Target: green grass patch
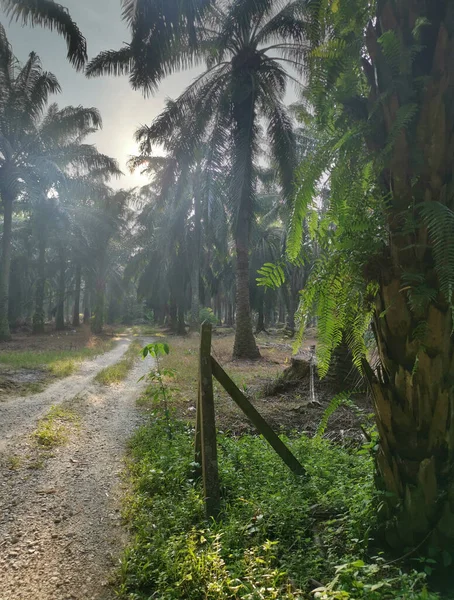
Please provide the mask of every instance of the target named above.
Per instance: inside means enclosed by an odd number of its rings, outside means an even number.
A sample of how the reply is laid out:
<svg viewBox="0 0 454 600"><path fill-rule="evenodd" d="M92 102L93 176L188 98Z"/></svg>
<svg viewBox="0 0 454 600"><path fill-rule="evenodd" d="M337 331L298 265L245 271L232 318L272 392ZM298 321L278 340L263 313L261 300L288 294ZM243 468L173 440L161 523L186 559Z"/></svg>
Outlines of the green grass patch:
<svg viewBox="0 0 454 600"><path fill-rule="evenodd" d="M125 379L139 356L142 349L142 344L137 340L133 340L121 360L114 364L101 370L95 377L95 381L106 386L119 383Z"/></svg>
<svg viewBox="0 0 454 600"><path fill-rule="evenodd" d="M325 585L317 597L323 600L382 600L386 599L427 600L437 598L425 590L425 575L413 571L405 572L370 553L370 539L376 519L372 460L366 455L332 446L325 441L298 437L287 441L307 470L307 477L299 478L292 475L262 438L255 436L236 438L219 435L219 463L222 492L222 512L217 522L205 519L200 482L193 480L193 430L181 422L173 422L173 439L168 441L166 424L159 418L138 431L132 440L128 468L131 491L125 502L125 512L134 533L134 542L126 551L122 560L117 591L121 598L131 600L159 599L212 600L292 600L313 598L314 579Z"/></svg>
<svg viewBox="0 0 454 600"><path fill-rule="evenodd" d="M38 422L38 426L33 435L38 445L47 449L65 444L72 429L79 424L80 418L75 412L61 405L56 406L52 406L48 413Z"/></svg>
<svg viewBox="0 0 454 600"><path fill-rule="evenodd" d="M76 369L78 364L84 360L91 358L108 351L113 347L114 341L108 340L92 346L73 350L54 350L32 351L18 351L2 352L0 355L0 363L12 369L39 369L48 371L52 376L60 378L70 376Z"/></svg>

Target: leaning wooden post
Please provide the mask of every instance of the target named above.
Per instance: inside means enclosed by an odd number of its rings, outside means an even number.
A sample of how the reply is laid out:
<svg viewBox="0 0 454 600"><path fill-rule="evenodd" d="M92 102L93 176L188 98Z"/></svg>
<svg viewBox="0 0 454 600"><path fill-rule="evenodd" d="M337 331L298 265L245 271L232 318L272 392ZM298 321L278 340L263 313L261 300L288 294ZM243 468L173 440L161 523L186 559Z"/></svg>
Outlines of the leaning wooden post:
<svg viewBox="0 0 454 600"><path fill-rule="evenodd" d="M205 503L207 516L214 517L219 513L220 505L220 492L218 468L214 403L214 399L212 375L211 350L212 324L204 322L201 328L200 359L200 403L201 449L202 469Z"/></svg>
<svg viewBox="0 0 454 600"><path fill-rule="evenodd" d="M289 449L282 441L266 421L258 412L252 404L239 389L213 357L211 358L212 374L224 388L230 396L252 422L258 430L290 469L297 475L306 475L305 469Z"/></svg>

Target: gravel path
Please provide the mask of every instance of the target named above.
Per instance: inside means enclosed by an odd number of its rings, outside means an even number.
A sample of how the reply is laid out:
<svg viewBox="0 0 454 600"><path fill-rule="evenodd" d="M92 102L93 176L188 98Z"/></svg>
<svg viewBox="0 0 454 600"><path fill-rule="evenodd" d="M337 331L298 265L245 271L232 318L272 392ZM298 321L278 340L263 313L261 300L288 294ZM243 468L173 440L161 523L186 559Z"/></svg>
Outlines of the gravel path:
<svg viewBox="0 0 454 600"><path fill-rule="evenodd" d="M128 538L120 520L120 476L126 441L143 418L134 403L146 383L137 380L150 369L150 361L138 361L125 382L115 387L103 387L92 380L99 370L118 361L132 340L124 339L109 353L82 364L78 373L54 384L44 392L24 399L18 397L0 405L0 600L106 600L115 597L109 583L113 569ZM51 406L62 402L81 417L80 426L73 431L67 444L44 456L30 440L29 434L36 428L37 421Z"/></svg>

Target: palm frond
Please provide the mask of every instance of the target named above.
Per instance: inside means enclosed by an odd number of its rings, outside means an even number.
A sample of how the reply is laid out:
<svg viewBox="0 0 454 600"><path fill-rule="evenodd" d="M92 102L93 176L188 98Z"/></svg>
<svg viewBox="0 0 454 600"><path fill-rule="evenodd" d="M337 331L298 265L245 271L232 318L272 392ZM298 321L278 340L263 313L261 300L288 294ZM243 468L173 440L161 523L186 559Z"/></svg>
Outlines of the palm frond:
<svg viewBox="0 0 454 600"><path fill-rule="evenodd" d="M87 59L87 52L86 41L77 25L71 18L67 9L52 0L1 0L1 3L7 15L25 25L37 25L56 31L63 36L67 44L68 52L68 58L73 65L78 69L82 69Z"/></svg>

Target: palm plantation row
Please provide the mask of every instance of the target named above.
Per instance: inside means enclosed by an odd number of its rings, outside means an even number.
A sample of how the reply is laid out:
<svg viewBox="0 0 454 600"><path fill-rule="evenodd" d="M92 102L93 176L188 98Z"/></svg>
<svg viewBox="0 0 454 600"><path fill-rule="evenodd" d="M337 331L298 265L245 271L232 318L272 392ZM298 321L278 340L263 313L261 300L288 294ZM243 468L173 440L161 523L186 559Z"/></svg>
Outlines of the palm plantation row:
<svg viewBox="0 0 454 600"><path fill-rule="evenodd" d="M386 541L393 547L418 547L429 541L435 553L449 548L454 536L454 464L453 305L454 276L452 163L454 144L453 80L454 36L452 1L444 0L365 3L360 0L201 0L166 2L123 0L123 12L132 40L119 50L106 50L87 64L87 76L129 75L132 87L153 94L167 74L199 64L206 68L179 98L169 101L163 113L150 125L137 131L142 154L133 164L142 165L154 175L147 197L154 199L141 212L138 229L144 241L133 254L130 270L139 278L144 290L152 282L161 291L164 276L170 302L182 313L182 273L191 248L191 269L186 272L194 315L202 297L196 281L211 271L216 285L221 281L228 304L231 287L225 265L229 239L221 230L231 231L236 282L236 334L234 355L241 358L258 358L251 317L251 287L255 275L251 263L266 256L252 253L254 233L264 242L259 226L285 226L260 278L266 289L257 306L262 305L285 279L288 290L296 268L298 285L306 282L301 262L311 268L298 313L302 327L315 312L319 317L319 369L325 373L333 350L346 341L372 392L380 441L376 455L379 486L385 498L381 505ZM49 26L52 18L68 41L69 58L79 69L86 60L85 41L66 13L51 3L4 0L3 4L25 21ZM299 141L284 95L290 82L298 88L301 102L297 115L304 132ZM370 366L366 346L368 331L372 331L378 363ZM5 227L3 260L8 262L9 228ZM154 145L163 146L166 159L156 159ZM271 188L265 172L264 163L272 172ZM165 269L156 270L156 258L164 261ZM267 212L270 191L276 200ZM321 193L322 184L330 189L328 198ZM5 225L10 220L6 194ZM301 138L311 141L301 151ZM3 275L2 290L8 289Z"/></svg>

